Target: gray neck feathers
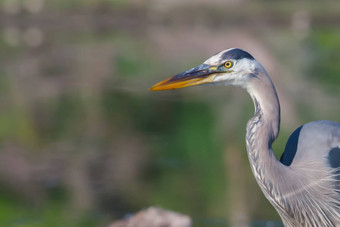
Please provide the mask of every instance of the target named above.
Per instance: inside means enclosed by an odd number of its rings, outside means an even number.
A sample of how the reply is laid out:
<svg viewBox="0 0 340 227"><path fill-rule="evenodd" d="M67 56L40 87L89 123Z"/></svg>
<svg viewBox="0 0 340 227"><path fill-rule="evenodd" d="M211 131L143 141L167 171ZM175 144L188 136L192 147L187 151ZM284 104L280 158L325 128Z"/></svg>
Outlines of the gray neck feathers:
<svg viewBox="0 0 340 227"><path fill-rule="evenodd" d="M277 160L272 150L271 145L277 135L278 129L273 130L271 125L276 123L276 127L279 127L277 121L274 123L270 121L272 119L268 119L264 113L261 105L259 101L254 96L253 98L255 109L255 113L253 117L249 120L247 126L246 141L248 156L254 176L268 200L273 204L277 205L277 201L272 199L279 196L278 191L275 184L275 178L280 170L281 163Z"/></svg>
<svg viewBox="0 0 340 227"><path fill-rule="evenodd" d="M340 215L338 210L333 208L334 203L340 205L334 192L331 188L332 183L332 179L324 181L320 183L308 182L305 177L308 173L296 166L292 167L285 166L277 160L272 150L271 145L278 135L280 124L280 106L274 86L264 70L253 77L246 88L253 100L255 109L255 114L248 122L247 126L246 141L248 156L253 173L265 196L276 209L286 225L290 227L297 226L335 226L333 221L328 217L337 217L340 222ZM324 198L323 201L329 200L327 203L320 203L318 198ZM321 212L312 212L317 208ZM326 179L327 175L321 178Z"/></svg>
<svg viewBox="0 0 340 227"><path fill-rule="evenodd" d="M278 188L275 180L282 171L283 166L276 158L272 150L271 145L278 135L280 124L280 108L278 98L274 87L270 79L264 71L258 71L256 77L251 78L247 90L253 100L255 109L255 114L249 121L247 125L246 141L248 156L253 173L257 181L268 200L276 207L282 207L282 205L278 199L280 196Z"/></svg>
<svg viewBox="0 0 340 227"><path fill-rule="evenodd" d="M278 135L280 124L280 108L278 98L274 87L270 79L264 71L257 72L257 76L252 78L247 87L247 90L253 100L255 109L255 114L249 121L247 125L247 130L246 139L248 155L249 159L254 175L269 200L267 194L272 194L275 171L282 165L276 158L271 148L271 145Z"/></svg>

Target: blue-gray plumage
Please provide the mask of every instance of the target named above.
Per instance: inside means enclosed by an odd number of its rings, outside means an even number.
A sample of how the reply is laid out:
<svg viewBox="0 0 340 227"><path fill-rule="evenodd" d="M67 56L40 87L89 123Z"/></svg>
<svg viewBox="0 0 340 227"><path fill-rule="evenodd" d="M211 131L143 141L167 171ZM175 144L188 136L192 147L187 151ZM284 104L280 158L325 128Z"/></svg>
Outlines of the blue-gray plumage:
<svg viewBox="0 0 340 227"><path fill-rule="evenodd" d="M286 227L331 227L340 226L340 146L340 123L329 121L316 121L307 123L295 130L289 139L280 162L273 153L271 145L278 135L280 126L280 105L274 85L262 65L258 62L248 53L240 49L232 48L218 53L205 61L202 65L154 85L150 90L162 90L173 89L202 84L231 85L241 87L247 90L254 102L255 114L248 122L247 126L246 139L247 152L253 174L266 197L278 212Z"/></svg>
<svg viewBox="0 0 340 227"><path fill-rule="evenodd" d="M340 166L340 149L339 147L336 147L332 148L329 152L328 158L329 160L330 166L333 168L339 168Z"/></svg>
<svg viewBox="0 0 340 227"><path fill-rule="evenodd" d="M287 166L290 166L295 156L297 149L298 142L301 129L302 129L302 126L301 126L292 133L288 140L284 151L280 159L280 162Z"/></svg>
<svg viewBox="0 0 340 227"><path fill-rule="evenodd" d="M329 152L328 157L329 163L332 168L336 169L335 173L336 177L336 178L340 183L340 148L338 147L333 147Z"/></svg>

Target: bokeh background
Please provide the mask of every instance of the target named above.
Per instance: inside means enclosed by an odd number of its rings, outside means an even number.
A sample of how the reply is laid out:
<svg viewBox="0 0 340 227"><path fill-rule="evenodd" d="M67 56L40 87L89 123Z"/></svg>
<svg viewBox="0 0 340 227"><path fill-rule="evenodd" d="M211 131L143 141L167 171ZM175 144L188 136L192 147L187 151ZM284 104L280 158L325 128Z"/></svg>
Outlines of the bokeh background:
<svg viewBox="0 0 340 227"><path fill-rule="evenodd" d="M282 125L279 138L273 146L279 158L291 132L305 122L321 119L340 121L340 1L331 1L201 0L0 0L0 222L0 226L82 226L107 226L112 222L152 205L191 215L196 226L280 226L279 217L260 191L251 173L247 158L244 139L246 123L253 113L253 105L246 92L236 88L214 87L194 87L176 91L152 92L147 90L154 83L199 64L218 51L232 47L240 47L250 52L267 70L276 85L282 108Z"/></svg>

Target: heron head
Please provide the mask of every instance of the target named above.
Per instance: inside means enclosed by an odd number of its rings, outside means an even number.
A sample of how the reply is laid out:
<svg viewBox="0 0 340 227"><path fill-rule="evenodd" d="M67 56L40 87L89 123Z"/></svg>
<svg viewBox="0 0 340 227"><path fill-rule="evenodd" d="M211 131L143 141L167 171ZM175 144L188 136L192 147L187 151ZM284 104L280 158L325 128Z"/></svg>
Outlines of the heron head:
<svg viewBox="0 0 340 227"><path fill-rule="evenodd" d="M256 77L256 70L260 67L256 60L246 51L236 48L232 48L220 52L209 58L202 64L158 83L153 86L150 90L165 90L181 88L195 85L206 84L219 84L226 85L245 86L249 78Z"/></svg>

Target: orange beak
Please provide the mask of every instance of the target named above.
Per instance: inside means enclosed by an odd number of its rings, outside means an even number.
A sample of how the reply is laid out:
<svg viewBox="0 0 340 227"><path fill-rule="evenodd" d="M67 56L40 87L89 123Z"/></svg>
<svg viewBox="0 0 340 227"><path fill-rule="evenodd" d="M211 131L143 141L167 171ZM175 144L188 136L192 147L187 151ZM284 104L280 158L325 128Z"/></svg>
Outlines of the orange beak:
<svg viewBox="0 0 340 227"><path fill-rule="evenodd" d="M168 79L162 81L156 84L152 87L149 89L152 91L165 90L176 89L191 86L207 83L211 83L216 73L218 73L217 68L218 67L212 67L206 64L202 64L202 65L196 67L188 70L182 73L176 75Z"/></svg>

